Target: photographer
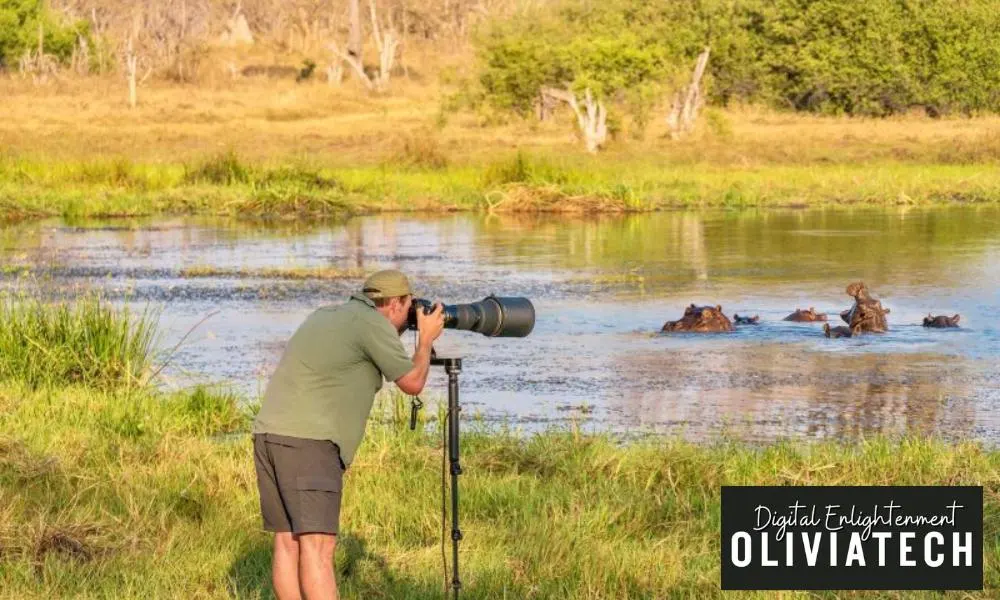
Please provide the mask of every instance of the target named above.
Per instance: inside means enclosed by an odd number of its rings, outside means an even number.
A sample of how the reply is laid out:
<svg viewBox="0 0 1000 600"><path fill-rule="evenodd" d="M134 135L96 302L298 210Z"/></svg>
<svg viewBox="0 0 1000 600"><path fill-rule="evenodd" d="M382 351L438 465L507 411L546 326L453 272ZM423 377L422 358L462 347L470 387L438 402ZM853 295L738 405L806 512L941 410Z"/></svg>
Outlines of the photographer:
<svg viewBox="0 0 1000 600"><path fill-rule="evenodd" d="M442 307L439 303L429 315L417 309L418 346L411 360L398 337L407 329L408 315L413 298L408 279L400 271L388 270L373 274L364 282L362 292L353 295L344 305L322 307L311 314L292 336L266 389L261 409L253 425L255 462L264 528L275 533L272 577L276 596L282 600L294 598L338 598L332 565L339 524L343 474L361 442L374 398L384 379L394 381L403 392L414 396L422 391L428 375L432 344L443 329Z"/></svg>

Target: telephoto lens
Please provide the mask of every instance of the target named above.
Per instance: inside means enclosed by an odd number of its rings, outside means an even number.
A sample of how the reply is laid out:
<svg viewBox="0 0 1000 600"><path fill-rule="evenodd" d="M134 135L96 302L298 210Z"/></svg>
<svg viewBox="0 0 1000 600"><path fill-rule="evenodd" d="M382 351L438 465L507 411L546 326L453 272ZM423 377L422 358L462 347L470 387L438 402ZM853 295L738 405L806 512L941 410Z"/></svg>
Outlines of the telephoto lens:
<svg viewBox="0 0 1000 600"><path fill-rule="evenodd" d="M491 295L480 301L467 304L443 305L444 328L472 331L490 337L525 337L532 332L535 320L535 313L532 303L527 298L515 297L497 297ZM433 303L424 299L413 299L408 318L408 329L417 329L417 310L424 310L426 315L433 311Z"/></svg>

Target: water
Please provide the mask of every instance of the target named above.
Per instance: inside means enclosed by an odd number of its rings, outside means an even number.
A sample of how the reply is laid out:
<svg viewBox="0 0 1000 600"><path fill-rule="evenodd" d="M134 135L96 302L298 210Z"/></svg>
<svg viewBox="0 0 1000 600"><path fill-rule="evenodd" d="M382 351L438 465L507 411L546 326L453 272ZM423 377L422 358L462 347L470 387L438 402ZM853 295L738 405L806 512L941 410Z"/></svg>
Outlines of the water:
<svg viewBox="0 0 1000 600"><path fill-rule="evenodd" d="M164 386L181 386L200 381L225 382L249 396L260 394L287 338L314 307L344 299L359 282L221 277L190 279L179 276L183 267L206 266L231 269L333 267L373 270L392 266L410 273L421 296L450 302L475 301L490 293L530 297L539 317L533 335L524 339L489 339L465 332L447 331L438 345L439 355L465 357L462 384L463 415L511 423L529 430L573 421L588 430L673 433L697 440L727 437L757 441L791 438L852 438L872 434L931 434L950 439L978 439L994 445L1000 440L1000 333L995 323L1000 304L1000 207L970 206L927 209L784 210L661 214L600 218L458 215L427 218L401 215L356 218L344 223L276 228L205 219L22 224L1 229L2 286L62 295L97 289L114 300L158 307L167 350L206 315L218 311L190 334L165 369ZM890 333L845 340L826 340L819 325L781 322L794 308L814 306L838 322L837 313L851 304L843 289L853 280L864 280L889 309ZM727 314L760 314L761 324L724 335L658 335L664 321L679 318L689 303L721 304ZM925 314L962 314L960 330L934 330L919 326ZM445 377L435 369L429 385L432 394L444 395Z"/></svg>

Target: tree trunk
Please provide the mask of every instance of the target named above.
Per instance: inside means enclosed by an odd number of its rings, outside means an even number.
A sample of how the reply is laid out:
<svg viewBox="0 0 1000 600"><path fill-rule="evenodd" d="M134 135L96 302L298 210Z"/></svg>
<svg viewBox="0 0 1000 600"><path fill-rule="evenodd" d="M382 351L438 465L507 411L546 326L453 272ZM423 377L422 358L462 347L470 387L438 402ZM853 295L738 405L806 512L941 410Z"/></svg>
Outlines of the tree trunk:
<svg viewBox="0 0 1000 600"><path fill-rule="evenodd" d="M607 112L602 102L595 100L589 88L585 89L584 106L582 110L574 92L567 90L562 90L555 88L543 88L541 92L543 96L547 96L567 102L575 113L588 152L595 153L607 142Z"/></svg>
<svg viewBox="0 0 1000 600"><path fill-rule="evenodd" d="M676 91L672 103L671 110L666 119L669 131L672 139L678 139L693 129L699 112L703 104L703 98L700 88L700 81L704 74L709 57L710 48L706 47L699 56L689 85L685 91Z"/></svg>
<svg viewBox="0 0 1000 600"><path fill-rule="evenodd" d="M350 29L347 47L347 54L352 57L360 63L362 60L362 29L360 13L359 0L349 0L349 13Z"/></svg>
<svg viewBox="0 0 1000 600"><path fill-rule="evenodd" d="M370 0L370 13L372 24L373 35L379 54L379 69L374 82L377 90L384 91L388 86L394 64L398 42L391 27L383 36L377 17L375 0Z"/></svg>
<svg viewBox="0 0 1000 600"><path fill-rule="evenodd" d="M134 52L133 47L133 41L131 36L129 36L126 57L126 67L128 83L129 99L129 105L133 110L137 104L137 83L136 79L137 73L137 57Z"/></svg>

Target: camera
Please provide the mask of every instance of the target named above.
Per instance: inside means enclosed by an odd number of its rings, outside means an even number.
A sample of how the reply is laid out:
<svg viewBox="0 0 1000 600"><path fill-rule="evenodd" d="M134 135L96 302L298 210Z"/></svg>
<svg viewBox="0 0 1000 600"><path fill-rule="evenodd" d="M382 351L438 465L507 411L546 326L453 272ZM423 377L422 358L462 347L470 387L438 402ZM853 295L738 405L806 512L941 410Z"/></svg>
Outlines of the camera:
<svg viewBox="0 0 1000 600"><path fill-rule="evenodd" d="M498 297L491 295L480 301L466 304L443 305L444 328L472 331L490 337L525 337L531 333L535 320L535 313L532 303L527 298L515 297ZM417 310L423 310L426 315L433 311L434 306L429 300L414 298L408 314L408 329L417 329Z"/></svg>

